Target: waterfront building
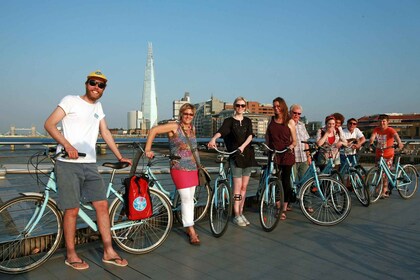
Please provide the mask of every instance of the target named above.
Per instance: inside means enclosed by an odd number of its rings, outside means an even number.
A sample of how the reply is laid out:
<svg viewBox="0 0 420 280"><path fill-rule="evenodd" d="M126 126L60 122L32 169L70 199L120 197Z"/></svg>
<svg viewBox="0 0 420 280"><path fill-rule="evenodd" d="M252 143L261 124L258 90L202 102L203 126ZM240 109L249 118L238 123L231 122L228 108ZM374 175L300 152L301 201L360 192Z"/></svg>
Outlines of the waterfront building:
<svg viewBox="0 0 420 280"><path fill-rule="evenodd" d="M191 103L190 100L190 96L189 92L185 92L184 95L184 97L179 100L174 100L173 103L173 119L179 119L179 110L182 106L183 105L187 103Z"/></svg>
<svg viewBox="0 0 420 280"><path fill-rule="evenodd" d="M416 113L409 114L395 113L386 113L389 117L389 126L395 129L398 133L401 138L410 139L420 139L420 114ZM378 124L378 120L379 114L374 114L376 115L364 116L358 119L358 127L363 131L364 135L368 138L371 134L373 130Z"/></svg>
<svg viewBox="0 0 420 280"><path fill-rule="evenodd" d="M194 104L197 109L196 114L194 120L194 125L196 129L196 133L197 137L212 137L214 132L213 121L213 116L217 114L224 109L224 102L212 96L211 95L211 99L204 102Z"/></svg>
<svg viewBox="0 0 420 280"><path fill-rule="evenodd" d="M152 43L148 42L148 52L146 65L144 79L143 95L142 97L141 110L143 114L143 117L146 131L151 130L149 129L157 124L158 117L157 110L157 99L155 83L154 66Z"/></svg>

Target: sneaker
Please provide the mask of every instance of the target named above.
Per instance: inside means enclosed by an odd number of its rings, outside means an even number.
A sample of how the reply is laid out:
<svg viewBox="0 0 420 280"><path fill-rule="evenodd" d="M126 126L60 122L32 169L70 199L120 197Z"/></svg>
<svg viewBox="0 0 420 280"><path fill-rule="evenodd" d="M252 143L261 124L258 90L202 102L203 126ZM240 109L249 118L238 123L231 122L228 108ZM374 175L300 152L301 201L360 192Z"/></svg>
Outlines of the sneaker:
<svg viewBox="0 0 420 280"><path fill-rule="evenodd" d="M244 215L242 215L244 214L240 215L242 219L246 224L246 225L250 225L250 223Z"/></svg>
<svg viewBox="0 0 420 280"><path fill-rule="evenodd" d="M241 216L235 216L233 219L233 223L238 226L245 227L247 225L245 221L243 220Z"/></svg>

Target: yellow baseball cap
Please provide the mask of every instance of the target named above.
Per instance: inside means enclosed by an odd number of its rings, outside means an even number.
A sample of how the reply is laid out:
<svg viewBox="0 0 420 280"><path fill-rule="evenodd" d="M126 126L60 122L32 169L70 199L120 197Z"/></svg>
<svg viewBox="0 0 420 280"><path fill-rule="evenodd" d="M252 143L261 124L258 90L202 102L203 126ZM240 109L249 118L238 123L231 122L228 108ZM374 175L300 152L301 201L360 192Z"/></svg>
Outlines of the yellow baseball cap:
<svg viewBox="0 0 420 280"><path fill-rule="evenodd" d="M102 79L106 82L107 81L107 77L99 70L97 70L95 71L90 73L87 77L88 79L91 78L98 78Z"/></svg>

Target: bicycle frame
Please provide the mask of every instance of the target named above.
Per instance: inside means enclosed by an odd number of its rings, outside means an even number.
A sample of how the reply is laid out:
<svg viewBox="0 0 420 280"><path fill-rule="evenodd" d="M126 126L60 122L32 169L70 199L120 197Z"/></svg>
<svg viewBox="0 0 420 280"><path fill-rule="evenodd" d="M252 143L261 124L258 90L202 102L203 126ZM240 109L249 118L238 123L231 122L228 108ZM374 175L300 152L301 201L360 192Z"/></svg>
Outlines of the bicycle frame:
<svg viewBox="0 0 420 280"><path fill-rule="evenodd" d="M383 156L380 157L378 166L379 168L379 175L380 177L384 175L384 172L388 179L388 183L393 187L397 186L398 174L400 170L405 176L407 175L404 170L400 164L400 157L398 154L395 167L395 172L392 172L392 171L388 166ZM403 186L408 184L412 182L410 181L405 183L401 182L399 184Z"/></svg>
<svg viewBox="0 0 420 280"><path fill-rule="evenodd" d="M225 165L224 158L225 160L225 155L221 154L219 160L220 160L219 167L219 175L216 179L214 185L214 192L216 192L218 188L219 182L224 181L228 184L226 185L231 188L232 184L232 175L230 171L227 176L225 170ZM216 195L214 198L214 202L217 206L218 202L218 198ZM223 207L225 207L225 202L223 199ZM225 195L225 193L223 193L222 196L223 198ZM217 151L220 153L220 151L216 150Z"/></svg>
<svg viewBox="0 0 420 280"><path fill-rule="evenodd" d="M154 173L149 165L147 165L144 172L149 178L149 186L159 191L165 195L168 199L171 205L172 207L177 195L177 192L175 191L171 192L166 190L161 184Z"/></svg>
<svg viewBox="0 0 420 280"><path fill-rule="evenodd" d="M50 198L50 191L57 193L56 176L53 170L50 174L45 190L43 194L37 193L23 193L22 195L28 196L29 195L35 195L45 198L39 208L38 206L25 228L25 235L29 236L42 217L46 207L47 203L51 200L55 205L57 204L54 199ZM78 212L78 216L94 231L98 231L98 227L95 221L92 220L89 216L83 209L84 208L88 210L94 210L92 206L87 204L80 203L80 207ZM113 187L113 180L115 175L116 169L114 169L112 173L110 181L108 185L107 192L107 198L110 198L111 193L115 195L117 200L125 201L120 192L116 191ZM142 220L138 221L128 221L124 223L121 223L115 226L111 227L111 231L125 228L134 225L141 224Z"/></svg>

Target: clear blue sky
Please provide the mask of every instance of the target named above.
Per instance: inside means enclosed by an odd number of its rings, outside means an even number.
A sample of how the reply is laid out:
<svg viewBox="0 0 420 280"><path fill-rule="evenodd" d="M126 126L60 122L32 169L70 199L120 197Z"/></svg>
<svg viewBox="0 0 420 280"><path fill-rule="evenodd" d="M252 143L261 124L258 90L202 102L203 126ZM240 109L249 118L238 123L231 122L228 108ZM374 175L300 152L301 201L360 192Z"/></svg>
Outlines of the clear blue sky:
<svg viewBox="0 0 420 280"><path fill-rule="evenodd" d="M126 127L127 111L140 109L148 41L153 43L159 119L171 117L172 100L181 98L185 91L189 91L193 103L204 101L212 96L231 103L236 96L243 96L249 100L270 103L277 96L284 97L288 104L301 103L308 120L323 120L326 115L337 111L343 113L347 118L387 112L411 113L420 111L420 1L266 1L262 0L242 1L89 1L1 0L0 5L0 133L6 133L12 123L19 128L27 128L34 124L39 132L43 132L43 123L64 95L83 94L86 74L100 68L110 79L102 101L110 128Z"/></svg>

